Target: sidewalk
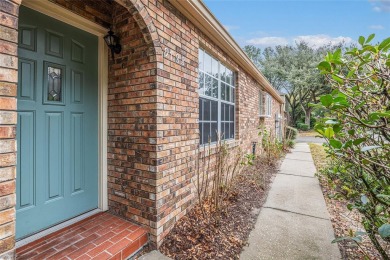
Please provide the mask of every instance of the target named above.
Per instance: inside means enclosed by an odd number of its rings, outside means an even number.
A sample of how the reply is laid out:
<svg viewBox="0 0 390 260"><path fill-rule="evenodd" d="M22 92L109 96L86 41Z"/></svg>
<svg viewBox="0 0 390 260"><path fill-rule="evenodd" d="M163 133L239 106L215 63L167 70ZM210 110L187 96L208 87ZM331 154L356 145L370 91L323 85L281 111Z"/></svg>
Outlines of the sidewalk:
<svg viewBox="0 0 390 260"><path fill-rule="evenodd" d="M316 171L311 155L309 147L307 143L298 143L291 153L287 155L282 164L280 171L275 178L266 202L262 208L258 217L255 228L251 233L249 239L249 246L244 248L240 258L244 260L261 259L341 259L340 253L337 244L330 244L334 237L333 230L330 219L320 187L317 179L314 175Z"/></svg>

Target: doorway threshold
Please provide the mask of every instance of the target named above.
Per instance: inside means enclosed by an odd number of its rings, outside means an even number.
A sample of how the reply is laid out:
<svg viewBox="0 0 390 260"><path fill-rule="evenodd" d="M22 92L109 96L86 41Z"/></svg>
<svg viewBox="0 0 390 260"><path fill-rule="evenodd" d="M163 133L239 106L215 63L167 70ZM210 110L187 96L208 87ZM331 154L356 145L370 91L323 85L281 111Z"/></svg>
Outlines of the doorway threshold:
<svg viewBox="0 0 390 260"><path fill-rule="evenodd" d="M147 230L141 227L119 217L106 212L100 212L59 230L17 248L16 251L16 259L40 259L38 260L48 259L127 259L138 252L144 246L148 243L148 235Z"/></svg>

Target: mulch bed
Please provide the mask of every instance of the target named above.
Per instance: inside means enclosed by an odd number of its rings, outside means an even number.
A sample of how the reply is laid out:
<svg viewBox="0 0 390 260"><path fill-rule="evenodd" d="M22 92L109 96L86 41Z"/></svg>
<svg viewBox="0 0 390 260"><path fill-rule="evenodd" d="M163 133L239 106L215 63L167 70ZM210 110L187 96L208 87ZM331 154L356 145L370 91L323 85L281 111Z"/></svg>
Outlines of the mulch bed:
<svg viewBox="0 0 390 260"><path fill-rule="evenodd" d="M349 211L347 207L348 202L344 200L339 200L331 199L330 196L334 195L334 191L330 188L326 180L322 177L320 177L320 185L322 189L327 206L329 212L331 216L331 219L335 234L335 237L341 237L349 235L350 230L357 231L365 231L361 223L362 215L356 210ZM360 244L361 249L354 242L345 241L337 242L343 259L364 259L364 253L368 255L370 259L382 259L381 255L378 252L372 243L368 236L362 236L363 240Z"/></svg>
<svg viewBox="0 0 390 260"><path fill-rule="evenodd" d="M186 215L179 220L166 238L160 249L162 253L174 259L238 259L243 247L247 244L247 240L250 232L254 227L259 210L265 201L269 188L271 182L277 170L278 166L267 166L262 159L258 159L253 167L252 165L235 178L233 186L227 200L227 205L226 212L221 215L219 226L209 222L210 218L204 216L199 204L195 205ZM204 208L208 208L208 201L204 201Z"/></svg>
<svg viewBox="0 0 390 260"><path fill-rule="evenodd" d="M335 233L335 237L340 237L349 236L350 230L357 231L365 231L361 224L361 214L356 210L349 211L347 207L348 202L342 199L337 200L331 198L335 193L329 185L324 176L318 175L320 184L331 219L332 225ZM344 241L337 242L343 259L364 259L366 253L370 259L382 259L380 255L372 243L368 236L364 236L359 248L354 242ZM316 167L319 170L325 167L327 159L326 154L322 146L315 144L310 144L311 150Z"/></svg>

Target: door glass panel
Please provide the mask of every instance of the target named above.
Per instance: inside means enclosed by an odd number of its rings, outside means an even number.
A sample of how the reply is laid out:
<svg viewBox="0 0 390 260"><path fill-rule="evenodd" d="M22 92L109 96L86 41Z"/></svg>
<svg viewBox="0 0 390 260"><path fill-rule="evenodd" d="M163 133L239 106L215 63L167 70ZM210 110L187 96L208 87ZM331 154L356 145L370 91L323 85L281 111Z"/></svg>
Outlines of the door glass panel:
<svg viewBox="0 0 390 260"><path fill-rule="evenodd" d="M53 67L52 66L48 66L48 93L48 101L61 101L62 82L61 78L62 74L62 69Z"/></svg>

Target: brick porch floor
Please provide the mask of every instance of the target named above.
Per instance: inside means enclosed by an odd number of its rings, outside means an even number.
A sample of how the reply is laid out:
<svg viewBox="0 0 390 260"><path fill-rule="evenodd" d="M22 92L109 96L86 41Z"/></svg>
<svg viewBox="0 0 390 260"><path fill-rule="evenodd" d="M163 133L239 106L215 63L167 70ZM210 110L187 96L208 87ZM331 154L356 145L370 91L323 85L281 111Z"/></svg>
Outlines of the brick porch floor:
<svg viewBox="0 0 390 260"><path fill-rule="evenodd" d="M30 243L17 249L16 252L16 259L53 259L57 260L68 259L125 259L131 255L148 242L148 236L146 230L140 227L111 214L107 213L99 213L65 228Z"/></svg>

